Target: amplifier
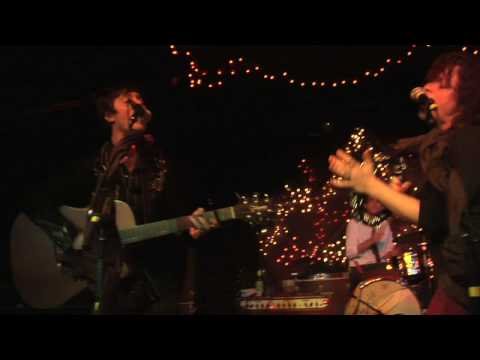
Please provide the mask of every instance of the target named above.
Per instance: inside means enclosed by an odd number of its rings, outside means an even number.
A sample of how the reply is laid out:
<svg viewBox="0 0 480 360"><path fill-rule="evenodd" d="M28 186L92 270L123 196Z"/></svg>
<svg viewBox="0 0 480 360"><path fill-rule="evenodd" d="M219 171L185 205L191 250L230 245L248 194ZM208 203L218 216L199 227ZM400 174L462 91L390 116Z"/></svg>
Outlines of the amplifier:
<svg viewBox="0 0 480 360"><path fill-rule="evenodd" d="M348 274L343 273L333 274L325 274L321 273L312 275L309 279L284 281L284 288L282 294L274 294L280 296L244 298L240 300L240 307L243 314L284 314L339 315L344 314L346 304L349 298L349 279Z"/></svg>
<svg viewBox="0 0 480 360"><path fill-rule="evenodd" d="M316 296L304 296L282 297L260 297L249 299L244 299L240 300L241 314L271 314L294 315L308 314L311 315L326 315L328 314L333 315L338 313L338 306L332 303L332 297L333 293L326 293ZM343 313L343 306L340 312Z"/></svg>

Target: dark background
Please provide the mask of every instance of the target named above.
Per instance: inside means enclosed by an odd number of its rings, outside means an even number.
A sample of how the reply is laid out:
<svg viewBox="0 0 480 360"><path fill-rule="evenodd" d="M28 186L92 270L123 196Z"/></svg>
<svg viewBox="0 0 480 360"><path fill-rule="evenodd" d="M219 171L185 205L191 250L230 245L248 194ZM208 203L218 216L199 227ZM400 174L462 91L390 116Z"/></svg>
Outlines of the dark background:
<svg viewBox="0 0 480 360"><path fill-rule="evenodd" d="M266 192L272 194L278 193L285 183L298 180L297 163L302 158L308 158L322 176L327 177L327 156L344 143L355 126L362 126L386 143L396 138L422 133L428 128L416 118L416 108L408 99L410 89L421 84L428 66L439 53L452 49L460 49L462 45L421 47L402 65L392 66L378 79L361 82L359 86L334 89L319 89L292 87L283 82L244 77L227 79L221 89L190 89L186 78L188 63L184 58L171 56L167 43L156 46L6 46L0 47L0 69L2 108L3 199L4 203L0 268L2 288L9 294L4 297L6 305L15 303L17 299L11 285L8 261L8 243L11 224L19 212L49 214L59 205L86 206L94 184L91 175L92 159L109 134L108 129L96 116L90 97L95 89L126 80L140 86L154 115L151 131L167 151L171 160L188 171L178 177L179 185L187 185L194 204L217 207L231 205L235 193ZM243 57L260 65L272 74L287 71L298 79L335 79L361 74L367 69L380 66L388 57L403 55L411 44L388 46L247 46L191 46L177 45L178 49L192 51L201 68L214 71L230 58Z"/></svg>

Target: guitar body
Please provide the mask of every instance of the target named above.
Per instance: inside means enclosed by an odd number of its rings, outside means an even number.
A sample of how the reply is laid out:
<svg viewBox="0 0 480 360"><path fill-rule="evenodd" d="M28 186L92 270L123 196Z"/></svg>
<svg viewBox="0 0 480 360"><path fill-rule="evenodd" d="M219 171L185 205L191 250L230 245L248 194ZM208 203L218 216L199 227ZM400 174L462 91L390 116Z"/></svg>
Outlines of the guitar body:
<svg viewBox="0 0 480 360"><path fill-rule="evenodd" d="M55 253L55 245L47 234L24 214L20 214L16 219L11 230L10 245L10 258L14 284L22 300L31 307L39 309L48 309L60 306L87 287L87 281L77 281L61 271L57 264Z"/></svg>
<svg viewBox="0 0 480 360"><path fill-rule="evenodd" d="M87 281L75 280L58 266L55 254L56 250L56 245L44 230L31 221L23 212L16 219L11 230L10 243L10 257L14 284L22 300L31 307L38 309L49 309L59 307L88 287ZM87 224L87 209L62 206L60 212L79 232L73 242L73 247L81 250L83 243L83 233ZM116 200L116 223L119 230L135 227L135 222L133 212L127 204Z"/></svg>

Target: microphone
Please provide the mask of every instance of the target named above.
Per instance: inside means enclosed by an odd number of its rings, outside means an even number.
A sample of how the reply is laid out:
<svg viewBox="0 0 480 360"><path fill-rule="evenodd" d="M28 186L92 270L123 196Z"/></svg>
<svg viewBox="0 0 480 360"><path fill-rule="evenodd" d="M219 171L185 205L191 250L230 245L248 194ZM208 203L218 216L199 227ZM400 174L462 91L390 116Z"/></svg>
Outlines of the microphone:
<svg viewBox="0 0 480 360"><path fill-rule="evenodd" d="M416 87L410 91L410 99L414 101L415 102L419 103L422 108L429 111L432 111L438 108L438 105L430 98L426 95L426 90L422 87Z"/></svg>
<svg viewBox="0 0 480 360"><path fill-rule="evenodd" d="M422 87L416 87L410 91L410 99L419 104L420 105L420 109L418 113L419 118L423 121L426 121L431 124L434 124L433 117L432 119L431 112L439 107L431 98L426 95L426 90Z"/></svg>
<svg viewBox="0 0 480 360"><path fill-rule="evenodd" d="M151 113L143 106L139 104L134 103L130 103L134 112L130 119L130 129L131 129L134 123L138 121L142 121L146 123L150 121L151 117Z"/></svg>
<svg viewBox="0 0 480 360"><path fill-rule="evenodd" d="M137 119L141 118L145 117L146 113L144 107L138 104L133 104L132 102L132 107L134 111L134 113L132 116L135 120L139 120Z"/></svg>

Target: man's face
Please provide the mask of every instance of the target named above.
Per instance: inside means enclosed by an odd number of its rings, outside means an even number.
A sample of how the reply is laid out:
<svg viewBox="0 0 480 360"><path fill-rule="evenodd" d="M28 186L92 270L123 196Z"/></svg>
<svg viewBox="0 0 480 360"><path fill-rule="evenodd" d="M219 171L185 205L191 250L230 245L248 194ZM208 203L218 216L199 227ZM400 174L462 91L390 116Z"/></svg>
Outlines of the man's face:
<svg viewBox="0 0 480 360"><path fill-rule="evenodd" d="M432 117L435 121L441 130L447 130L452 127L460 114L460 109L458 105L458 99L457 90L459 86L460 80L459 74L460 70L460 66L455 66L452 71L450 77L446 71L440 74L436 80L428 83L424 87L428 96L438 105L437 109L432 111Z"/></svg>
<svg viewBox="0 0 480 360"><path fill-rule="evenodd" d="M145 106L144 101L138 92L127 92L116 97L113 103L114 113L105 116L106 121L112 124L113 130L122 134L127 134L130 130L139 131L145 131L151 118L151 111ZM138 105L142 107L145 114L146 115L135 120L133 118L135 112L133 105Z"/></svg>
<svg viewBox="0 0 480 360"><path fill-rule="evenodd" d="M369 198L366 203L365 206L365 207L369 214L376 215L380 213L380 212L384 210L384 208L382 204L376 200Z"/></svg>

